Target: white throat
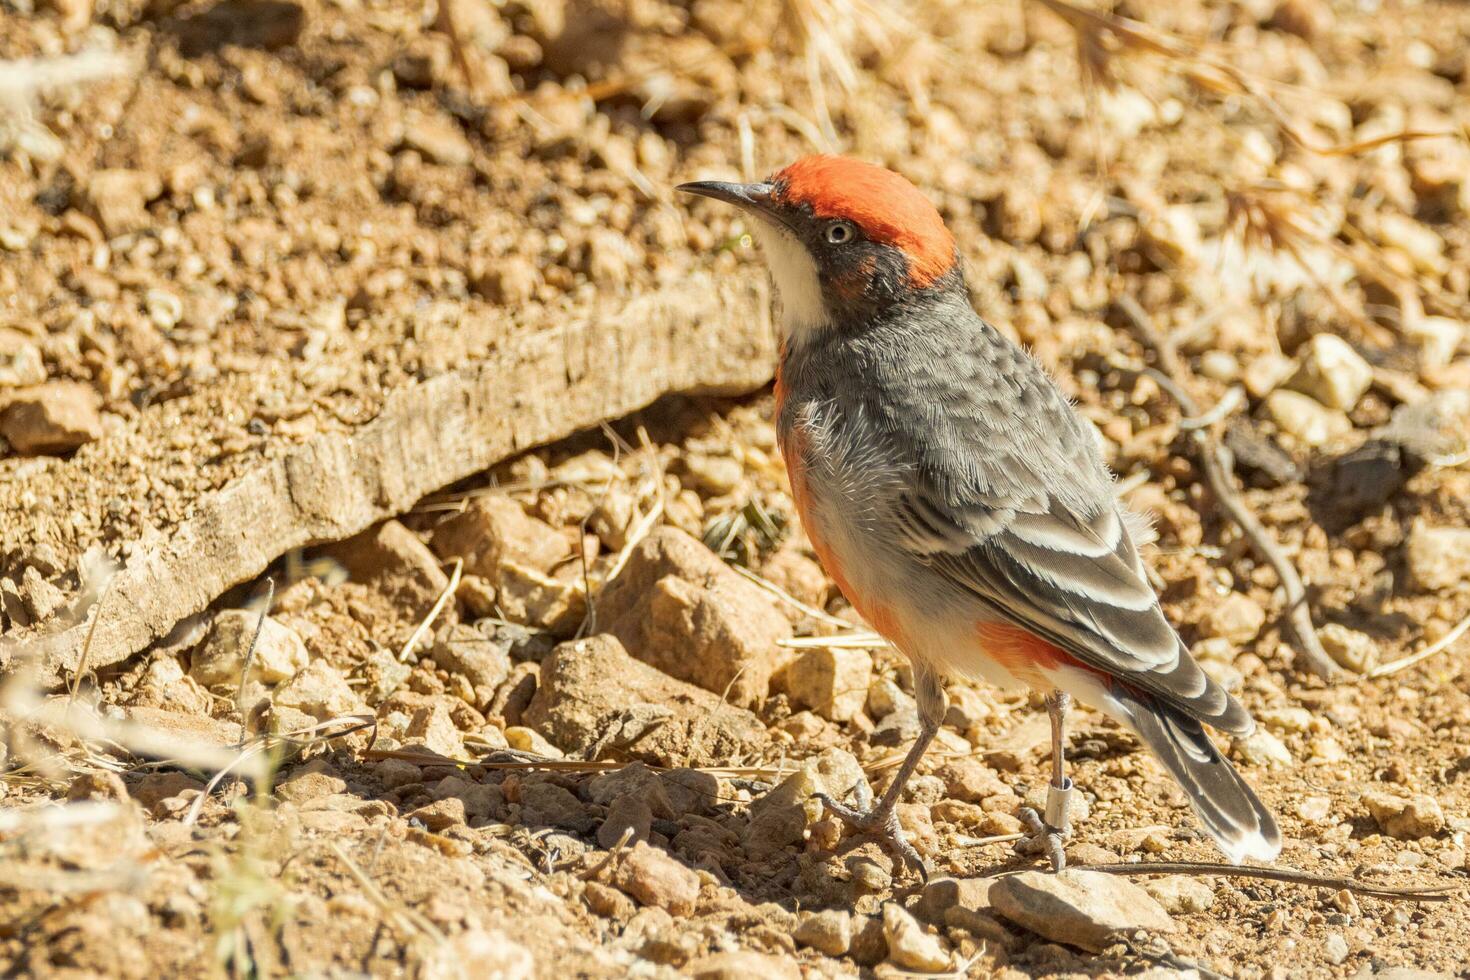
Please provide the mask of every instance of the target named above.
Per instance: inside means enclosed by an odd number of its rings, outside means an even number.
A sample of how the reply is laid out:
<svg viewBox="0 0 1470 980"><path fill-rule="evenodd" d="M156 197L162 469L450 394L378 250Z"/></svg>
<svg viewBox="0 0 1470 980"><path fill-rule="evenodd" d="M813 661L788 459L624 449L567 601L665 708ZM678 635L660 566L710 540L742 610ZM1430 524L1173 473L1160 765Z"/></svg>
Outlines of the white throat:
<svg viewBox="0 0 1470 980"><path fill-rule="evenodd" d="M751 223L753 233L763 252L778 294L777 313L778 329L783 339L798 339L827 325L828 318L816 264L806 247L782 226L762 217L755 216Z"/></svg>

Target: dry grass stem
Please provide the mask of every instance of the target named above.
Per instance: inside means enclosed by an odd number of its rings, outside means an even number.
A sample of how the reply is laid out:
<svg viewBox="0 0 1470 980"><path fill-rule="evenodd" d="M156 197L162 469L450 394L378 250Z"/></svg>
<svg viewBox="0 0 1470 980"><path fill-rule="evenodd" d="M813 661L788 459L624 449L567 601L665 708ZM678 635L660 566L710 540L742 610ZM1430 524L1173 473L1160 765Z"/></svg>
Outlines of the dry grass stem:
<svg viewBox="0 0 1470 980"><path fill-rule="evenodd" d="M104 601L110 593L116 579L116 575L110 575L92 608L92 617L69 689L69 698L74 701L77 695L82 678L86 675L93 641L97 627L102 615Z"/></svg>
<svg viewBox="0 0 1470 980"><path fill-rule="evenodd" d="M58 57L0 61L0 159L16 151L31 159L43 162L59 160L65 154L65 145L34 117L40 100L50 92L132 75L140 69L139 59L125 54L93 50Z"/></svg>
<svg viewBox="0 0 1470 980"><path fill-rule="evenodd" d="M756 573L742 566L731 564L730 566L740 575L794 608L820 622L845 629L851 628L852 624L800 600Z"/></svg>
<svg viewBox="0 0 1470 980"><path fill-rule="evenodd" d="M407 662L418 644L440 614L457 589L463 572L463 558L456 558L447 584L427 614L418 624L405 642L397 657L400 662Z"/></svg>
<svg viewBox="0 0 1470 980"><path fill-rule="evenodd" d="M1209 54L1200 46L1131 18L1084 8L1062 0L1034 0L1066 22L1077 38L1079 61L1085 82L1108 89L1117 86L1115 58L1131 55L1155 56L1165 61L1200 90L1218 97L1241 97L1253 101L1266 112L1288 140L1307 151L1324 156L1348 156L1366 152L1391 143L1436 138L1465 139L1464 134L1451 130L1437 131L1405 130L1348 144L1324 145L1309 138L1266 90L1266 84L1226 61Z"/></svg>
<svg viewBox="0 0 1470 980"><path fill-rule="evenodd" d="M444 943L445 936L428 918L416 909L392 902L388 898L366 872L335 842L330 842L329 847L373 904L383 913L384 917L409 934L426 938L436 943Z"/></svg>
<svg viewBox="0 0 1470 980"><path fill-rule="evenodd" d="M1424 661L1449 648L1470 630L1470 616L1466 616L1459 622L1443 637L1414 654L1377 666L1367 672L1365 676L1375 678L1394 674Z"/></svg>
<svg viewBox="0 0 1470 980"><path fill-rule="evenodd" d="M256 627L253 633L244 658L242 660L241 669L237 688L236 707L243 719L246 715L246 709L243 703L246 682L255 656L260 638L274 601L275 591L274 578L267 577L267 592L262 604ZM244 731L242 726L242 745L244 736Z"/></svg>
<svg viewBox="0 0 1470 980"><path fill-rule="evenodd" d="M888 641L878 634L867 630L854 630L848 633L825 637L816 636L784 638L777 641L779 646L790 649L807 649L816 648L839 649L881 649L889 646ZM844 622L845 627L852 625Z"/></svg>
<svg viewBox="0 0 1470 980"><path fill-rule="evenodd" d="M633 837L635 828L628 826L623 832L608 853L595 865L582 872L579 877L586 881L595 878L605 869L617 861Z"/></svg>
<svg viewBox="0 0 1470 980"><path fill-rule="evenodd" d="M1146 862L1087 865L1089 870L1129 876L1153 874L1234 877L1251 878L1340 890L1391 901L1444 902L1465 889L1463 882L1418 886L1397 886L1377 885L1354 878L1320 875L1289 868L1252 866L1210 862Z"/></svg>
<svg viewBox="0 0 1470 980"><path fill-rule="evenodd" d="M376 725L376 717L369 715L348 715L329 719L307 727L280 734L263 733L239 747L235 760L217 771L196 798L183 822L186 827L191 827L197 820L204 804L227 776L236 771L247 769L245 764L282 745L289 745L300 748L323 743ZM263 773L267 778L275 766L264 759L264 764L258 763L249 767L254 773L253 781L259 786ZM330 731L333 727L344 724L350 726L341 731Z"/></svg>
<svg viewBox="0 0 1470 980"><path fill-rule="evenodd" d="M1221 507L1249 541L1258 555L1273 566L1285 592L1288 619L1298 640L1298 651L1311 671L1326 680L1335 679L1341 672L1323 648L1313 623L1304 585L1298 572L1260 520L1245 502L1234 484L1232 465L1222 446L1209 428L1188 430L1187 435L1209 486ZM1201 412L1186 386L1187 369L1170 341L1160 335L1139 303L1126 293L1116 301L1116 306L1128 322L1140 343L1155 354L1162 370L1145 370L1147 374L1176 401L1183 416L1198 418Z"/></svg>

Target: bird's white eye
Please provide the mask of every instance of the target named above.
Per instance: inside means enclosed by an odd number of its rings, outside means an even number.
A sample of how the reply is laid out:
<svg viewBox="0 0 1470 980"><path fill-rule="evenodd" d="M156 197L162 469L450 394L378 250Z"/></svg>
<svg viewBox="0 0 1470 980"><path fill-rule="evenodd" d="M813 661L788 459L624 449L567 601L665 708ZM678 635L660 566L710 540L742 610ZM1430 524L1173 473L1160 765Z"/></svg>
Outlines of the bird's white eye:
<svg viewBox="0 0 1470 980"><path fill-rule="evenodd" d="M825 228L825 240L831 244L844 244L856 237L856 229L850 222L838 220L831 223Z"/></svg>

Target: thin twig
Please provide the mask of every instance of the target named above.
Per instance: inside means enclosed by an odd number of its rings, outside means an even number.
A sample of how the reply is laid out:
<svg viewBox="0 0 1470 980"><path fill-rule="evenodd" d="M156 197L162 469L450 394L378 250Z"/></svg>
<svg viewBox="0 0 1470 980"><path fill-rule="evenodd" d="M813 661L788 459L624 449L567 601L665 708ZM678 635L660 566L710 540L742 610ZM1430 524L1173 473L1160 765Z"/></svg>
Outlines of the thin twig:
<svg viewBox="0 0 1470 980"><path fill-rule="evenodd" d="M1210 488L1221 507L1247 538L1258 556L1269 563L1276 572L1285 592L1287 618L1298 640L1300 654L1311 671L1326 680L1336 679L1340 670L1322 647L1312 620L1305 587L1299 574L1264 525L1244 501L1234 484L1232 465L1222 446L1207 426L1188 431L1187 436ZM1149 369L1144 372L1178 403L1181 414L1197 419L1201 413L1185 382L1186 370L1172 343L1157 332L1147 314L1133 297L1125 294L1116 301L1116 307L1124 316L1141 344L1155 353L1163 371Z"/></svg>
<svg viewBox="0 0 1470 980"><path fill-rule="evenodd" d="M261 740L244 747L233 761L217 771L195 798L183 822L183 828L192 828L202 812L203 806L226 777L239 766L265 751L267 742Z"/></svg>
<svg viewBox="0 0 1470 980"><path fill-rule="evenodd" d="M1439 640L1411 655L1377 666L1366 673L1367 678L1377 678L1401 671L1417 664L1441 652L1451 646L1470 629L1470 615L1468 615Z"/></svg>
<svg viewBox="0 0 1470 980"><path fill-rule="evenodd" d="M114 575L109 578L107 583L96 602L92 620L88 629L73 677L69 693L69 703L75 701L80 685L81 679L85 674L95 631L100 620L104 601L110 593L118 576Z"/></svg>
<svg viewBox="0 0 1470 980"><path fill-rule="evenodd" d="M1215 876L1252 878L1349 891L1357 894L1394 901L1444 902L1465 887L1461 883L1425 886L1398 886L1378 885L1348 877L1319 875L1295 869L1236 865L1214 862L1139 862L1129 863L1086 865L1087 870L1129 876L1150 874Z"/></svg>
<svg viewBox="0 0 1470 980"><path fill-rule="evenodd" d="M235 758L216 772L193 803L183 822L184 827L191 827L199 817L204 804L226 776L254 757L281 744L290 744L301 748L348 735L368 727L377 727L375 716L358 714L333 717L304 728L281 734L263 733L252 739L248 745L242 743ZM352 727L330 734L323 734L338 723L350 723ZM257 776L268 771L263 768Z"/></svg>
<svg viewBox="0 0 1470 980"><path fill-rule="evenodd" d="M994 835L982 838L973 838L961 835L955 837L957 844L967 847L974 847L987 846L993 844L1006 843L1020 840L1030 835L1024 832L1017 832L1008 834Z"/></svg>
<svg viewBox="0 0 1470 980"><path fill-rule="evenodd" d="M820 609L798 599L765 578L742 566L731 564L730 567L743 577L805 614L823 623L846 629L852 626L850 622L831 615Z"/></svg>
<svg viewBox="0 0 1470 980"><path fill-rule="evenodd" d="M398 656L399 662L406 662L422 637L442 611L451 596L455 594L462 574L464 562L462 557L454 559L454 566L446 586L426 616L416 627L404 645Z"/></svg>
<svg viewBox="0 0 1470 980"><path fill-rule="evenodd" d="M1199 429L1206 429L1227 418L1245 403L1245 390L1239 386L1232 386L1214 406L1200 415L1183 417L1177 423L1179 428L1184 431L1191 431Z"/></svg>
<svg viewBox="0 0 1470 980"><path fill-rule="evenodd" d="M444 942L444 935L432 921L412 907L390 901L377 885L351 858L336 842L330 842L329 847L364 891L369 899L389 919L397 919L407 926L409 932L416 932L438 942Z"/></svg>
<svg viewBox="0 0 1470 980"><path fill-rule="evenodd" d="M656 499L650 510L639 519L630 531L624 544L598 587L599 594L618 576L629 560L634 549L652 530L664 513L665 509L663 470L659 463L656 450L653 455L656 477ZM640 427L639 434L644 449L653 449L645 431Z"/></svg>
<svg viewBox="0 0 1470 980"><path fill-rule="evenodd" d="M859 630L855 630L850 632L826 637L818 636L794 637L779 639L777 645L784 648L793 649L824 648L829 649L881 649L889 645L888 641L875 632Z"/></svg>
<svg viewBox="0 0 1470 980"><path fill-rule="evenodd" d="M594 866L582 872L579 876L582 880L590 880L598 875L618 858L634 834L635 828L630 826L625 829L616 843L602 859Z"/></svg>
<svg viewBox="0 0 1470 980"><path fill-rule="evenodd" d="M506 760L481 760L474 762L453 759L427 750L393 749L367 749L358 753L358 758L370 761L394 759L410 762L421 767L440 766L465 768L473 765L489 770L533 771L541 770L579 774L599 773L620 770L628 765L628 761L593 761L566 759ZM756 766L671 767L648 764L647 768L656 773L667 773L679 768L725 778L749 778L778 781L795 770Z"/></svg>
<svg viewBox="0 0 1470 980"><path fill-rule="evenodd" d="M1194 961L1183 958L1166 948L1161 951L1155 951L1130 943L1130 950L1136 955L1156 963L1173 971L1172 975L1184 976L1192 972L1202 980L1231 980L1224 975L1209 969Z"/></svg>
<svg viewBox="0 0 1470 980"><path fill-rule="evenodd" d="M273 604L275 588L273 577L267 577L267 593L260 612L255 629L242 662L237 690L236 707L244 721L246 714L243 704L245 685L258 645L266 621ZM240 744L243 745L246 737L244 724L242 723Z"/></svg>
<svg viewBox="0 0 1470 980"><path fill-rule="evenodd" d="M1260 81L1223 59L1211 56L1200 47L1174 35L1138 21L1109 12L1095 11L1061 0L1037 0L1043 6L1061 18L1077 33L1084 72L1110 82L1106 61L1117 51L1129 50L1155 55L1176 66L1184 77L1199 88L1221 96L1253 99L1274 120L1285 138L1310 153L1328 157L1356 155L1392 143L1438 138L1464 139L1463 134L1449 130L1405 130L1347 144L1327 145L1317 143L1299 129ZM1111 48L1103 39L1112 40Z"/></svg>

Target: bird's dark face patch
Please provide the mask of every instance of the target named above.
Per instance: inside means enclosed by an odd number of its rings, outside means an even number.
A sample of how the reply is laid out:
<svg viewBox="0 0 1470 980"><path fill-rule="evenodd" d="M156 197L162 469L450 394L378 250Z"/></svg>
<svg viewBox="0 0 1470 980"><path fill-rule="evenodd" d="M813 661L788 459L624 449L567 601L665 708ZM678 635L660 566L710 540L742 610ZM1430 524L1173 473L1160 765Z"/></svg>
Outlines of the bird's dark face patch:
<svg viewBox="0 0 1470 980"><path fill-rule="evenodd" d="M886 310L923 287L916 285L912 259L904 250L890 243L873 239L858 225L844 219L823 219L812 214L809 207L785 204L773 209L772 213L809 254L815 264L824 304L829 315L838 322L861 322ZM939 278L946 284L951 277L959 275L956 265Z"/></svg>

